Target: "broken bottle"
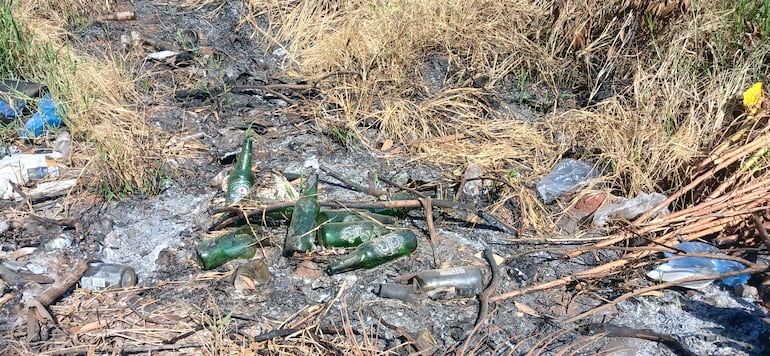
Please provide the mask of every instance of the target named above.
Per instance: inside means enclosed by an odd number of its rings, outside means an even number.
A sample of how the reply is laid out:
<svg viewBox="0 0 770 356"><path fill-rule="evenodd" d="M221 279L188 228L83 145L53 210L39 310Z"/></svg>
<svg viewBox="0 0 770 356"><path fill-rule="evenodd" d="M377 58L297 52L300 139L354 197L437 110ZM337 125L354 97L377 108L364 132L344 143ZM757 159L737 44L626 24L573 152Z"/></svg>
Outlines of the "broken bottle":
<svg viewBox="0 0 770 356"><path fill-rule="evenodd" d="M204 270L209 270L220 266L231 260L241 258L248 259L255 255L258 242L251 226L246 225L238 229L211 239L200 241L196 249L196 256L199 263Z"/></svg>
<svg viewBox="0 0 770 356"><path fill-rule="evenodd" d="M399 230L377 237L358 246L353 252L339 260L329 265L325 270L327 274L331 275L362 268L369 268L374 267L408 254L416 250L417 242L415 234L409 230Z"/></svg>

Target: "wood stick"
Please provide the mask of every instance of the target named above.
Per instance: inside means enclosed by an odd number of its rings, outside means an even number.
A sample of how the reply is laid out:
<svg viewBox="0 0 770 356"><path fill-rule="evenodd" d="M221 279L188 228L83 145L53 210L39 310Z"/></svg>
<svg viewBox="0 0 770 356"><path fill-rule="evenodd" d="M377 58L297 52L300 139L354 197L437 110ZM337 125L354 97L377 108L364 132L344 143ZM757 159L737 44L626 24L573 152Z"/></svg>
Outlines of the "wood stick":
<svg viewBox="0 0 770 356"><path fill-rule="evenodd" d="M433 258L433 268L438 268L439 264L437 260L435 248L436 244L436 233L433 219L432 204L430 197L425 197L419 199L422 204L428 229L429 243L431 247Z"/></svg>
<svg viewBox="0 0 770 356"><path fill-rule="evenodd" d="M731 164L737 161L750 152L765 146L770 145L770 133L766 133L753 141L733 151L730 155L720 162L713 168L701 175L669 197L654 208L643 214L634 221L634 225L639 225L683 195L713 176L717 172L727 167Z"/></svg>

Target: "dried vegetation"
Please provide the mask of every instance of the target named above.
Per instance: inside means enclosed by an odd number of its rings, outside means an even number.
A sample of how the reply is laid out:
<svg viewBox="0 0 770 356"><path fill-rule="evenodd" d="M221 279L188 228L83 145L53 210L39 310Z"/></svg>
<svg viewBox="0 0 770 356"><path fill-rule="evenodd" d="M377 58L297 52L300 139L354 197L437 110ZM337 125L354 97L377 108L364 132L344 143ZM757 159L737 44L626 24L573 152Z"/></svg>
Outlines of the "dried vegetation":
<svg viewBox="0 0 770 356"><path fill-rule="evenodd" d="M359 141L376 150L388 138L418 159L460 166L472 161L509 179L522 188L543 175L568 150L584 152L583 158L602 162L607 174L601 187L628 196L644 191L663 191L671 197L664 203L676 212L662 219L650 220L650 213L628 224L626 229L571 254L619 244L639 235L656 242L637 247L622 258L577 275L491 297L496 301L589 278L601 278L660 249L648 246L671 243L675 237L740 241L746 246L758 246L763 236L739 236L746 228L762 230L766 220L761 214L770 197L766 152L768 144L766 103L755 113L745 114L738 95L753 82L766 80L767 45L760 24L718 1L499 1L489 0L341 1L250 1L242 25L252 24L257 38L287 52L286 70L298 80L313 82L322 95L316 100L302 103L322 126L356 133ZM147 171L139 172L137 166L156 170L160 157L123 151L123 147L148 147L157 152L159 145L128 103L135 99L132 88L113 85L122 74L65 51L66 58L91 71L68 84L50 84L55 95L68 94L73 132L84 140L83 152L100 151L102 158L90 163L109 173L108 185L117 189L120 183L147 188ZM355 354L384 352L367 333L378 329L353 331L349 322L351 312L343 302L341 329L330 329L312 322L329 308L300 311L294 320L262 321L267 329L286 332L284 342L275 344L270 334L256 345L276 354L341 352ZM550 96L543 121L528 121L498 108L503 101L517 100L527 88L546 88ZM524 227L544 234L554 228L548 214L527 189L511 189L508 196L518 198ZM214 353L226 346L247 353L246 342L223 338L223 328L233 328L233 315L201 313L199 325L208 325L210 337L202 342ZM142 339L161 332L138 327L149 315L137 312L115 323L128 323L124 335ZM30 2L17 8L20 18L33 20ZM441 65L443 78L430 78L425 66ZM609 305L650 290L646 289L621 296ZM164 330L156 341L164 342L174 330ZM190 325L177 325L180 335L190 331ZM209 2L187 2L190 7L217 4ZM371 127L380 130L376 139L366 133ZM752 272L761 268L747 261ZM266 17L268 27L259 24Z"/></svg>
<svg viewBox="0 0 770 356"><path fill-rule="evenodd" d="M161 171L162 135L148 126L137 107L138 97L133 81L122 70L116 59L106 54L100 58L80 53L67 42L71 40L66 31L70 24L86 21L96 13L105 10L105 3L98 1L74 0L61 2L17 1L4 1L5 22L16 31L6 33L10 44L4 47L7 52L3 60L3 76L40 82L46 85L54 99L62 102L67 112L65 122L75 140L72 159L74 166L87 168L82 175L84 186L92 188L108 198L128 193L150 193L156 190Z"/></svg>

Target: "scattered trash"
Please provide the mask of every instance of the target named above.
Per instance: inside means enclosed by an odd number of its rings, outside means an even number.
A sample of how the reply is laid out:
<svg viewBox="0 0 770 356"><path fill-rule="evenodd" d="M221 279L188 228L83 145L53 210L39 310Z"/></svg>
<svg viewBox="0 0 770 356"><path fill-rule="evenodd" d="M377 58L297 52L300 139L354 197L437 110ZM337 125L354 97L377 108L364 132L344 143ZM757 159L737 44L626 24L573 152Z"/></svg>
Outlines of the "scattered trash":
<svg viewBox="0 0 770 356"><path fill-rule="evenodd" d="M249 259L255 255L258 244L257 238L252 231L252 227L247 225L228 233L219 236L215 238L199 241L196 250L196 256L199 263L204 270L209 270L220 266L231 260L240 258Z"/></svg>
<svg viewBox="0 0 770 356"><path fill-rule="evenodd" d="M478 196L481 194L481 190L483 186L482 180L476 179L483 176L482 170L474 163L470 161L462 178L466 181L463 186L463 194L470 196Z"/></svg>
<svg viewBox="0 0 770 356"><path fill-rule="evenodd" d="M39 97L42 92L46 90L46 86L39 83L15 79L0 79L0 95L2 95L4 99L9 98L18 99L35 98Z"/></svg>
<svg viewBox="0 0 770 356"><path fill-rule="evenodd" d="M154 52L147 55L147 58L150 59L160 61L166 60L179 54L178 52L168 50L164 50L162 51Z"/></svg>
<svg viewBox="0 0 770 356"><path fill-rule="evenodd" d="M399 230L375 238L360 245L351 253L339 260L330 264L325 270L327 274L331 275L362 268L369 268L374 267L408 254L416 250L417 242L415 234L409 230Z"/></svg>
<svg viewBox="0 0 770 356"><path fill-rule="evenodd" d="M54 160L62 157L58 151L46 154L14 154L0 159L0 193L3 199L20 199L21 195L14 190L14 186L26 184L33 180L38 180L47 177L54 177L59 175L59 168Z"/></svg>
<svg viewBox="0 0 770 356"><path fill-rule="evenodd" d="M598 177L599 173L593 166L585 162L573 159L563 159L556 165L548 175L539 180L536 184L536 189L541 199L547 204L552 203L556 197L558 197L565 193L574 191L587 184L590 180Z"/></svg>
<svg viewBox="0 0 770 356"><path fill-rule="evenodd" d="M249 194L251 188L254 184L254 176L252 172L252 139L246 138L241 152L238 156L235 166L229 177L227 187L227 202L229 206L239 201L244 197Z"/></svg>
<svg viewBox="0 0 770 356"><path fill-rule="evenodd" d="M59 130L53 143L54 149L61 154L63 160L66 161L68 160L71 150L71 137L69 132L65 130Z"/></svg>
<svg viewBox="0 0 770 356"><path fill-rule="evenodd" d="M593 224L599 227L604 226L610 217L620 217L630 220L648 211L667 199L665 195L655 192L653 193L641 193L636 197L629 200L621 197L618 202L600 208L594 213ZM669 210L665 209L659 212L657 216L667 215Z"/></svg>
<svg viewBox="0 0 770 356"><path fill-rule="evenodd" d="M290 258L295 252L305 252L312 251L314 247L316 220L318 214L320 210L317 194L319 162L312 156L305 161L303 174L305 175L301 196L295 203L286 237L284 242L283 255Z"/></svg>
<svg viewBox="0 0 770 356"><path fill-rule="evenodd" d="M259 286L263 286L268 284L272 281L272 277L264 260L260 259L261 260L251 260L239 266L232 275L232 279L231 281L236 290L254 290Z"/></svg>
<svg viewBox="0 0 770 356"><path fill-rule="evenodd" d="M18 130L19 137L27 139L35 138L46 134L48 129L58 127L63 124L62 115L67 115L63 108L60 110L51 98L49 94L45 94L38 102L38 110L24 125L24 127Z"/></svg>
<svg viewBox="0 0 770 356"><path fill-rule="evenodd" d="M26 192L27 196L34 201L46 198L51 198L60 196L64 194L69 190L76 186L78 181L77 179L68 179L64 180L38 183L35 187Z"/></svg>
<svg viewBox="0 0 770 356"><path fill-rule="evenodd" d="M419 299L419 297L415 290L413 285L409 285L393 283L380 283L376 288L375 293L382 298L395 299L402 300L408 302L414 301Z"/></svg>
<svg viewBox="0 0 770 356"><path fill-rule="evenodd" d="M462 298L471 297L480 294L483 290L483 275L480 268L473 266L464 266L430 270L419 272L414 279L414 283L418 291L422 293L426 293L431 299L441 299Z"/></svg>
<svg viewBox="0 0 770 356"><path fill-rule="evenodd" d="M90 264L84 275L80 278L80 287L95 290L101 290L111 288L125 288L135 286L137 282L137 277L135 271L131 266L115 264L101 263L99 264Z"/></svg>
<svg viewBox="0 0 770 356"><path fill-rule="evenodd" d="M383 226L377 223L368 221L346 221L344 222L331 222L320 225L318 232L318 241L322 246L329 247L354 247L359 245L376 237L386 234L389 230Z"/></svg>
<svg viewBox="0 0 770 356"><path fill-rule="evenodd" d="M135 20L136 18L135 12L131 11L123 11L119 12L116 12L104 15L97 18L97 21L126 21Z"/></svg>
<svg viewBox="0 0 770 356"><path fill-rule="evenodd" d="M7 102L0 99L0 116L7 118L14 118L20 116L22 112L25 107L24 101L18 100L14 100Z"/></svg>
<svg viewBox="0 0 770 356"><path fill-rule="evenodd" d="M424 297L428 297L434 300L443 299L468 298L478 295L483 292L483 272L476 266L463 266L429 270L418 272L410 280L412 284L398 284L384 283L379 285L375 293L384 298L398 299L406 301L418 300Z"/></svg>
<svg viewBox="0 0 770 356"><path fill-rule="evenodd" d="M141 34L137 31L133 30L131 31L130 32L130 42L132 46L137 47L141 45L143 41Z"/></svg>
<svg viewBox="0 0 770 356"><path fill-rule="evenodd" d="M701 257L683 257L670 260L666 263L659 266L646 274L650 278L666 282L675 281L689 277L715 275L728 272L744 270L746 266L738 262L724 259ZM687 253L706 253L719 250L715 247L706 243L696 242L683 242L674 247ZM723 284L733 287L733 286L746 283L750 277L749 273L741 275L723 278L721 280ZM710 284L713 280L684 282L680 286L692 289L701 289ZM677 256L671 253L664 253L664 257L669 258Z"/></svg>

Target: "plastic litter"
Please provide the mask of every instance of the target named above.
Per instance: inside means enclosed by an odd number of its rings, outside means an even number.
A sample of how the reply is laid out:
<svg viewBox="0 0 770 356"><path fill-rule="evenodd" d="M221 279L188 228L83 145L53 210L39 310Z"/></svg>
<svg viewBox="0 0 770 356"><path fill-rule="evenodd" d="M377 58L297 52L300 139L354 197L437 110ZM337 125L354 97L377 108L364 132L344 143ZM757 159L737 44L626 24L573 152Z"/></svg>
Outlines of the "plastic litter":
<svg viewBox="0 0 770 356"><path fill-rule="evenodd" d="M147 58L160 61L164 60L177 55L180 53L168 50L163 50L165 51L160 51L148 54Z"/></svg>
<svg viewBox="0 0 770 356"><path fill-rule="evenodd" d="M25 103L20 100L15 100L10 105L8 102L0 100L0 116L7 118L11 118L18 117L22 112L25 107Z"/></svg>
<svg viewBox="0 0 770 356"><path fill-rule="evenodd" d="M668 282L696 276L701 276L714 275L729 272L742 270L748 267L738 262L729 260L703 257L683 257L681 258L673 259L649 272L647 276L653 279ZM696 242L683 242L674 247L688 253L706 253L719 250L715 247L706 243ZM741 275L723 278L720 281L727 286L733 286L746 283L750 277L749 273ZM680 286L692 289L701 289L710 284L714 280L685 282ZM676 254L670 253L664 253L664 257L669 258L676 256Z"/></svg>
<svg viewBox="0 0 770 356"><path fill-rule="evenodd" d="M472 162L468 164L468 165L463 177L466 181L463 187L463 194L470 196L478 196L481 194L482 184L482 180L470 180L472 179L479 178L483 176L483 172L478 165Z"/></svg>
<svg viewBox="0 0 770 356"><path fill-rule="evenodd" d="M540 197L546 204L550 204L558 197L565 193L574 191L587 184L590 180L598 177L599 173L591 164L581 161L573 159L563 159L555 166L549 174L536 183L536 189Z"/></svg>
<svg viewBox="0 0 770 356"><path fill-rule="evenodd" d="M621 198L618 202L614 203L598 209L594 214L593 220L593 224L599 227L604 226L610 217L621 217L627 219L633 219L655 207L667 198L665 195L654 192L652 193L642 193L632 199ZM660 216L669 214L668 209L664 209L657 214Z"/></svg>
<svg viewBox="0 0 770 356"><path fill-rule="evenodd" d="M38 111L25 123L24 127L18 130L19 137L27 139L38 137L45 134L49 128L53 128L61 126L63 124L62 115L67 115L62 107L61 111L51 98L49 94L45 94L38 102Z"/></svg>
<svg viewBox="0 0 770 356"><path fill-rule="evenodd" d="M14 185L24 185L33 180L58 176L59 172L59 168L54 160L62 157L59 152L53 152L48 154L14 154L0 159L0 194L3 199L20 199L21 197L18 193L14 191Z"/></svg>

